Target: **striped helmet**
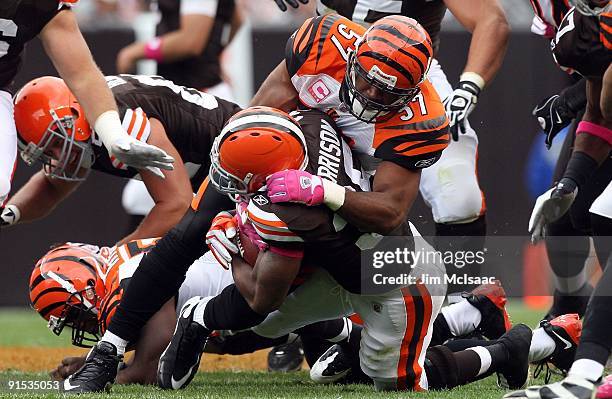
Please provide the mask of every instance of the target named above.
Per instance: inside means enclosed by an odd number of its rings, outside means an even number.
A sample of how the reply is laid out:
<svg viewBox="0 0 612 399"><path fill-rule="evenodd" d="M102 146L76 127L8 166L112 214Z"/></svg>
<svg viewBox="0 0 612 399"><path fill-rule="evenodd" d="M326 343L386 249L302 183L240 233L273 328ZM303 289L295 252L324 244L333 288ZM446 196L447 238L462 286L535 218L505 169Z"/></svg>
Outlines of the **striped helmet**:
<svg viewBox="0 0 612 399"><path fill-rule="evenodd" d="M348 106L351 113L360 120L370 123L387 119L406 106L420 91L419 85L425 80L433 55L433 49L431 39L423 27L415 19L394 15L380 19L371 26L357 43L347 62L347 68L340 92L341 100Z"/></svg>
<svg viewBox="0 0 612 399"><path fill-rule="evenodd" d="M45 319L49 322L48 326L55 335L60 335L65 327L70 327L72 331L72 343L77 346L87 347L98 341L98 308L105 291L104 284L98 273L106 269L106 263L89 246L80 244L66 243L52 249L39 260L32 271L29 288L32 307Z"/></svg>

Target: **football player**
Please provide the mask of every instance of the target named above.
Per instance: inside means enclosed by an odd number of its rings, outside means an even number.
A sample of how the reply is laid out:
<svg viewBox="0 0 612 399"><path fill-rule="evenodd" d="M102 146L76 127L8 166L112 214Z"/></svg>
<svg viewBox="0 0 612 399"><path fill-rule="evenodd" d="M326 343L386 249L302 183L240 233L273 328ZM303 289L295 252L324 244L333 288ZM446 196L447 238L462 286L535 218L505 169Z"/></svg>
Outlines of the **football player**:
<svg viewBox="0 0 612 399"><path fill-rule="evenodd" d="M335 12L357 23L367 26L388 15L401 15L413 18L425 28L433 43L434 57L428 70L428 78L443 101L450 121L449 125L453 140L437 161L421 171L420 191L426 203L431 207L436 229L434 246L441 251L461 249L475 251L482 250L486 233L485 202L477 177L477 160L478 138L468 119L486 85L490 83L502 64L509 35L509 26L498 0L408 0L380 2L372 0L322 0L317 2L317 14ZM300 53L288 49L285 62L280 65L255 97L252 104L282 107L292 99L298 99L307 106L325 110L338 105L338 97L329 96L325 101L311 95L321 90L335 92L335 84L329 84L326 75L340 81L344 78L341 89L350 94L353 89L350 85L352 67L349 62L348 73L332 72L328 65L338 55L328 52L316 53L317 45L306 45L306 39L322 42L335 36L344 48L344 58L355 48L351 61L364 67L366 73L372 73L351 36L347 42L340 34L333 32L315 37L300 34L308 33L304 26L292 43L301 43ZM451 85L435 57L438 50L441 22L447 9L472 35L467 61L458 83ZM361 213L348 210L354 206L348 197L340 212L351 213L355 224L363 216L371 220L360 220L371 228L390 220L401 221L385 207L392 205L394 209L404 209L400 203L391 203L393 193L387 192L383 199L362 205ZM273 200L300 200L291 195L275 196L275 183L270 188ZM301 64L311 51L311 57L331 59L320 64L311 61ZM462 271L478 276L478 268L474 265ZM380 129L376 129L374 147L385 133ZM318 88L320 77L330 88ZM449 287L449 293L465 289L465 287ZM348 105L348 96L341 95L339 100ZM346 134L346 123L339 122L340 129ZM404 180L398 177L394 184L399 187ZM448 265L448 273L455 273L457 269ZM373 190L381 193L382 186ZM363 32L351 27L359 35ZM399 140L400 134L393 140ZM289 190L296 189L288 185Z"/></svg>
<svg viewBox="0 0 612 399"><path fill-rule="evenodd" d="M74 15L71 11L72 4L79 0L30 0L24 1L6 0L0 10L0 18L2 22L2 39L0 45L0 208L4 203L9 193L17 152L17 140L13 114L13 104L11 100L11 86L14 78L18 72L22 61L22 53L27 42L38 36L41 40L44 48L57 70L82 104L88 122L93 126L109 153L124 163L142 169L148 168L163 178L160 168L172 170L172 158L157 148L129 137L122 126L111 94L104 82L103 77L96 65L80 32ZM10 210L3 218L10 218L16 215Z"/></svg>
<svg viewBox="0 0 612 399"><path fill-rule="evenodd" d="M449 306L441 317L438 313L444 296L444 284L426 283L424 276L444 275L444 265L424 262L411 265L411 275L419 277L417 284L373 287L367 285L368 272L360 263L365 251L383 249L380 237L357 230L325 206L309 207L299 204L273 204L260 188L271 170L283 167L285 162L301 163L306 170L318 170L325 164L324 152L333 147L332 136L322 134L323 140L306 136L307 163L296 145L302 139L296 130L290 129L297 137L286 137L273 121L278 117L266 110L262 111L249 109L234 116L216 141L211 157L211 180L220 191L233 195L239 194L248 204L238 204L236 220L241 231L252 229L252 236L263 244L253 268L245 267L242 258L234 258L232 264L236 284L255 313L269 312L282 299L281 307L253 329L257 334L271 338L294 326L357 312L364 321L361 341L352 343L353 349L359 351L360 367L379 389L404 389L451 388L495 371L502 374L510 387L522 386L526 380L532 333L526 326L520 325L504 334L507 327L503 320L497 330L486 332L492 337L501 337L494 344L454 354L447 348L433 347L428 369L425 352L434 335L440 344L453 335L438 339L444 332L435 330L444 323L447 332L454 328L470 330L479 322L470 317L485 315L468 300ZM212 313L221 312L220 296L200 299L182 309L172 340L160 359L159 382L163 388L180 387L193 379L201 350L215 320ZM284 299L271 295L284 286L283 280L293 278L299 267L314 265L321 267ZM337 169L329 176L340 184L358 189L351 177L350 149L343 144L338 161L344 168ZM432 249L416 236L406 244L418 251ZM493 297L497 285L473 294L471 298L487 293ZM325 125L323 132L330 133L331 121L327 116L320 121ZM264 150L275 147L284 150L284 157ZM252 121L257 114L265 124L258 128ZM309 111L296 114L304 118L318 114ZM237 307L225 306L226 312L237 312ZM275 136L284 143L274 145ZM489 306L495 306L494 300L488 299ZM241 314L243 320L247 313L243 308ZM341 144L338 134L334 142ZM223 229L229 230L227 221Z"/></svg>
<svg viewBox="0 0 612 399"><path fill-rule="evenodd" d="M22 147L22 155L29 164L40 160L44 169L35 174L8 202L5 213L11 211L15 216L4 223L12 224L34 220L45 216L85 179L89 170L93 169L121 177L132 177L139 174L155 201L155 207L135 230L122 241L162 235L178 222L193 198L193 193L206 177L209 164L209 152L214 138L231 115L240 109L237 105L196 90L177 85L170 81L157 76L120 75L106 77L119 108L123 127L133 139L154 144L172 155L178 161L174 170L166 173L167 178L162 180L146 170L129 167L113 156L108 156L99 139L85 118L82 107L61 78L43 77L29 82L15 95L15 121ZM191 177L185 166L187 162L192 163Z"/></svg>
<svg viewBox="0 0 612 399"><path fill-rule="evenodd" d="M68 327L71 331L73 345L84 347L92 346L97 342L100 333L104 333L129 285L132 276L142 258L156 243L158 239L143 239L110 248L84 244L68 243L57 246L40 258L32 272L30 282L30 299L33 307L44 319L49 321L49 327L54 334L59 335ZM168 301L145 326L141 335L130 346L135 352L129 364L123 365L115 382L122 384L132 383L155 384L157 367L160 355L170 340L176 321L176 312L193 296L215 296L233 282L231 271L220 267L211 254L207 253L199 259L188 269L185 280L175 297ZM204 350L209 353L230 354L241 354L248 353L288 341L289 336L273 339L262 337L251 332L233 333L228 331L217 333ZM306 340L317 342L326 349L334 342L342 342L349 339L352 333L353 325L347 318L309 325L297 332ZM64 379L82 366L85 356L67 358L52 372L53 378ZM322 351L307 356L314 362Z"/></svg>
<svg viewBox="0 0 612 399"><path fill-rule="evenodd" d="M434 161L448 144L447 120L442 103L430 84L424 77L432 50L426 32L414 22L407 23L405 18L393 17L400 19L387 21L392 26L397 25L400 32L410 32L416 41L408 43L404 42L402 51L392 49L411 70L395 71L382 61L371 60L385 74L394 73L399 82L395 93L385 97L389 103L373 113L369 110L364 117L390 113L395 119L390 120L386 131L389 139L385 145L379 145L379 153L400 163L414 166L418 171L412 171L387 161L384 168L392 174L400 173L405 179L401 185L393 186L404 205L397 212L396 219L402 219L417 191L419 169ZM217 193L210 185L201 187L194 202L179 224L169 231L143 261L131 282L133 289L125 297L102 340L112 344L120 353L126 342L132 340L146 322L179 288L187 267L204 252L200 242L210 227L212 219L221 211L229 209L226 205L227 196ZM239 301L230 307L243 309L245 314L232 329L240 328L240 323L252 324L261 321L264 315L254 313L236 288L224 294L227 301ZM99 388L95 381L89 382L87 375L96 374L90 369L98 367L93 360L85 364L85 372L71 376L71 380L90 386L94 390ZM407 132L400 140L407 145L398 147L399 154L393 151L394 137L399 130L392 124L405 125ZM311 124L315 130L305 132L306 136L312 134L319 138L321 121ZM384 173L376 178L375 188L385 186ZM366 135L358 141L360 146L371 146ZM225 317L225 310L213 313L211 317ZM105 353L98 351L96 360L104 359ZM336 66L343 71L347 63L343 61ZM419 91L415 86L420 82L421 96L415 97ZM391 229L395 219L382 228ZM359 123L370 130L374 125ZM396 106L404 109L401 114L397 114ZM395 209L390 206L386 210L395 214ZM417 142L411 144L411 133ZM384 110L388 105L393 112ZM349 20L341 20L353 25ZM424 127L425 131L416 131ZM337 192L342 195L343 189ZM108 367L113 367L110 361Z"/></svg>
<svg viewBox="0 0 612 399"><path fill-rule="evenodd" d="M160 15L160 20L157 26L157 37L145 42L135 42L123 48L117 56L117 73L133 73L136 62L141 59L152 59L157 61L157 74L182 86L191 87L229 101L234 101L234 95L230 86L223 78L220 58L223 51L240 27L242 20L240 9L233 0L161 0L157 4ZM123 207L130 216L128 227L130 233L150 211L154 203L141 181L131 179L124 188L122 199ZM229 25L230 31L229 37L225 33Z"/></svg>
<svg viewBox="0 0 612 399"><path fill-rule="evenodd" d="M545 243L554 278L555 289L553 303L545 318L552 318L561 314L575 312L582 317L593 289L587 277L584 265L590 253L590 240L588 236L592 234L589 212L589 208L592 202L603 190L612 176L612 159L604 161L591 178L585 183L571 207L562 217L546 226ZM573 123L565 140L555 170L553 181L558 182L562 177L572 152L576 129L586 106L586 79L578 73L571 74L578 81L557 94L546 98L534 109L533 114L538 120L546 136L546 144L549 148L556 134L577 117L577 121ZM571 7L566 1L558 0L531 0L535 13L531 31L548 39L553 39L557 28Z"/></svg>
<svg viewBox="0 0 612 399"><path fill-rule="evenodd" d="M609 0L576 0L574 8L568 12L560 26L553 42L553 52L559 64L577 71L587 79L587 106L583 117L577 128L574 149L562 179L557 185L538 198L531 216L529 228L534 240L540 239L545 232L546 225L562 216L576 199L576 195L592 177L603 161L609 158L612 147L612 69L609 64L612 59L612 41L609 36L612 29L612 6ZM575 358L567 378L560 382L540 387L533 387L506 395L512 398L591 398L594 394L595 384L601 377L611 352L612 340L612 307L610 291L612 284L611 260L612 212L612 182L608 181L607 187L591 204L590 213L595 247L600 263L604 268L603 275L592 295L587 308L584 320L584 329Z"/></svg>

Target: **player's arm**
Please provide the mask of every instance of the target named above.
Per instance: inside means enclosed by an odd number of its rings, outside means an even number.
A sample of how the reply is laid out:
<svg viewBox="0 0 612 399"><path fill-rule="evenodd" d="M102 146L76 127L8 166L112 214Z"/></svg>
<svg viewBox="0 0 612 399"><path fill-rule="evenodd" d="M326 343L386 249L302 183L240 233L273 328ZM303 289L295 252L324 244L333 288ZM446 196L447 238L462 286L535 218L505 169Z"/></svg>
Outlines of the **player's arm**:
<svg viewBox="0 0 612 399"><path fill-rule="evenodd" d="M418 193L421 171L407 169L392 162L387 161L380 164L374 177L372 192L354 192L346 189L344 202L337 212L350 223L364 231L388 234L406 220L411 207Z"/></svg>
<svg viewBox="0 0 612 399"><path fill-rule="evenodd" d="M467 119L476 106L480 94L487 83L491 81L501 66L508 42L509 28L503 9L497 0L444 0L445 4L457 19L472 35L467 61L458 83L451 94L443 101L450 121L450 129L453 140L459 141L459 132L464 135L467 131Z"/></svg>
<svg viewBox="0 0 612 399"><path fill-rule="evenodd" d="M143 59L152 59L158 62L169 63L200 55L207 45L214 22L217 1L212 0L189 0L181 4L180 28L157 37L147 42L135 42L123 48L117 56L117 73L125 73L132 72L137 61Z"/></svg>
<svg viewBox="0 0 612 399"><path fill-rule="evenodd" d="M483 79L485 84L491 81L499 69L503 61L509 37L510 28L501 5L498 0L443 0L447 7L455 17L472 35L467 62L463 72L472 72L477 74Z"/></svg>
<svg viewBox="0 0 612 399"><path fill-rule="evenodd" d="M158 168L171 169L173 160L157 148L141 143L127 135L121 124L113 96L96 64L78 27L74 14L68 10L63 10L58 13L42 30L39 36L48 55L60 75L74 94L85 111L87 119L101 139L108 150L125 164L138 168L149 168L156 173L162 174Z"/></svg>
<svg viewBox="0 0 612 399"><path fill-rule="evenodd" d="M268 106L283 110L288 112L296 109L299 102L299 97L289 75L285 60L283 60L268 76L252 99L249 106Z"/></svg>
<svg viewBox="0 0 612 399"><path fill-rule="evenodd" d="M236 285L253 311L260 314L267 314L279 308L285 299L292 284L299 271L302 258L287 256L272 250L260 251L254 267L251 266L238 256L233 256L232 265L232 271Z"/></svg>
<svg viewBox="0 0 612 399"><path fill-rule="evenodd" d="M79 182L54 179L47 176L44 171L40 170L32 176L24 186L22 186L8 202L2 214L2 225L7 222L5 213L10 209L18 216L7 224L14 224L18 222L29 222L46 216L60 203L74 191L79 184Z"/></svg>
<svg viewBox="0 0 612 399"><path fill-rule="evenodd" d="M600 102L600 106L601 112L603 117L608 123L612 121L612 63L606 70L603 77Z"/></svg>
<svg viewBox="0 0 612 399"><path fill-rule="evenodd" d="M172 336L176 322L176 312L174 306L174 300L171 299L149 320L143 329L137 342L132 360L127 367L119 371L116 381L119 384L156 384L157 368L161 354L168 344Z"/></svg>
<svg viewBox="0 0 612 399"><path fill-rule="evenodd" d="M177 160L173 171L164 171L166 178L162 181L149 171L143 170L139 171L143 181L155 202L154 206L135 231L123 239L120 243L124 243L131 240L144 238L161 236L177 224L188 208L193 196L188 174L185 168L179 153L170 141L161 122L150 117L151 131L148 142L164 150Z"/></svg>
<svg viewBox="0 0 612 399"><path fill-rule="evenodd" d="M572 155L567 165L563 176L557 185L538 197L531 215L529 223L529 231L532 235L532 242L540 240L544 235L545 231L544 227L564 215L572 205L581 187L587 183L599 166L609 157L612 146L612 122L604 116L604 101L610 100L601 98L605 93L609 93L610 88L609 78L606 84L605 74L603 79L588 79L586 88L587 96L587 105L583 119L578 125Z"/></svg>
<svg viewBox="0 0 612 399"><path fill-rule="evenodd" d="M420 178L420 170L406 168L390 161L384 161L378 166L373 183L373 190L369 192L355 192L347 189L335 183L304 171L296 170L288 170L272 174L267 181L267 191L272 203L289 202L296 202L311 206L324 204L332 210L338 213L351 224L366 232L374 232L382 234L389 234L405 221L418 190Z"/></svg>

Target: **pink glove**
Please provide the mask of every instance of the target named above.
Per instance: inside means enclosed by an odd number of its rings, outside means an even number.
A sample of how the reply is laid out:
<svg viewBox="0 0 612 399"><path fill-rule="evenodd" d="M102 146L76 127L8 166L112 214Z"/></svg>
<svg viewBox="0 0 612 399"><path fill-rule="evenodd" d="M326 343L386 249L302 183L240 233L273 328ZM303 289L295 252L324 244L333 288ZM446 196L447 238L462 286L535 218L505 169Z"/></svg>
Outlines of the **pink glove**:
<svg viewBox="0 0 612 399"><path fill-rule="evenodd" d="M272 203L285 202L293 202L305 204L309 206L313 206L322 204L324 200L324 191L323 182L320 177L301 170L284 170L286 171L276 172L267 178L267 193Z"/></svg>
<svg viewBox="0 0 612 399"><path fill-rule="evenodd" d="M256 245L259 251L263 251L267 250L269 246L259 235L255 230L253 226L250 221L242 217L238 217L237 220L238 224L238 228L241 233L245 234L252 243ZM238 205L238 211L240 216L246 215L246 209L247 203L243 202Z"/></svg>

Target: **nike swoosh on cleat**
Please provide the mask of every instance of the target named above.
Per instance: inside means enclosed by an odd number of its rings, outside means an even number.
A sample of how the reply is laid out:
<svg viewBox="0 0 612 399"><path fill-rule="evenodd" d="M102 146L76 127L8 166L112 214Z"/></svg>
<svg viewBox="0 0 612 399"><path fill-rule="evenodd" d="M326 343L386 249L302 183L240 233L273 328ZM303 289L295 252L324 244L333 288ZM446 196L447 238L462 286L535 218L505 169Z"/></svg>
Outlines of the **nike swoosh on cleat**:
<svg viewBox="0 0 612 399"><path fill-rule="evenodd" d="M551 331L558 339L562 341L565 345L564 349L568 349L571 348L572 345L571 342L570 342L562 337L557 333L553 330L551 328Z"/></svg>
<svg viewBox="0 0 612 399"><path fill-rule="evenodd" d="M193 368L195 365L191 367L185 375L185 376L178 380L179 381L175 380L173 376L171 376L171 385L173 390L177 390L180 389L189 377Z"/></svg>
<svg viewBox="0 0 612 399"><path fill-rule="evenodd" d="M64 382L63 386L65 391L69 391L75 389L80 388L80 385L71 385L71 384L67 378Z"/></svg>

